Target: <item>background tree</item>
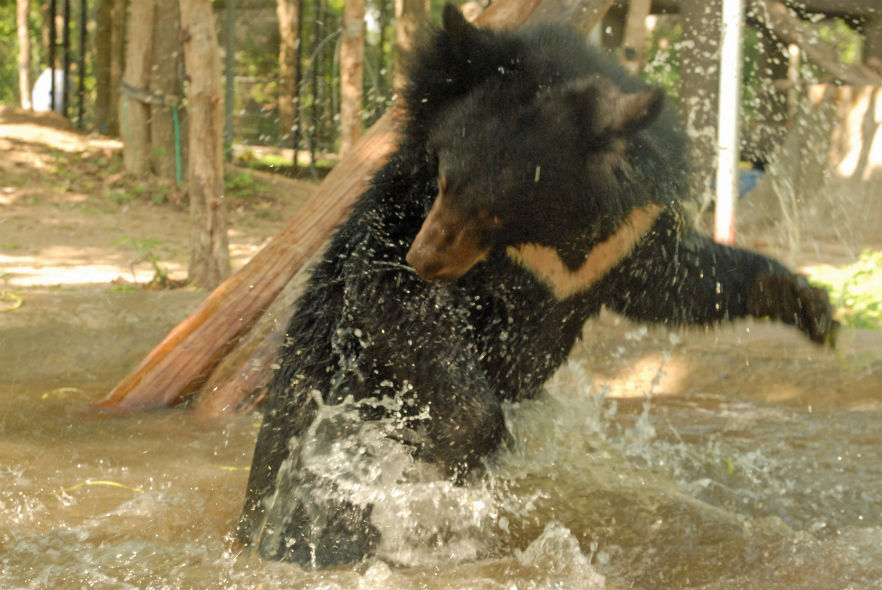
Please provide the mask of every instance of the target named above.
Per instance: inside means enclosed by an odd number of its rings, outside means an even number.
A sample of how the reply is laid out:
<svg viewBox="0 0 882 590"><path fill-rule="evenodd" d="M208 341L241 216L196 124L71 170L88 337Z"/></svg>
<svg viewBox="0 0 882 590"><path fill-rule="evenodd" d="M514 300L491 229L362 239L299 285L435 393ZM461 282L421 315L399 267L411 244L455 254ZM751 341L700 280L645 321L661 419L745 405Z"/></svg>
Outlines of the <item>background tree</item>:
<svg viewBox="0 0 882 590"><path fill-rule="evenodd" d="M205 288L214 288L230 274L230 267L226 217L223 199L224 192L222 135L223 131L222 76L220 54L210 0L180 0L180 20L184 51L185 68L189 79L188 98L189 148L188 178L191 219L191 239L188 275L189 281Z"/></svg>
<svg viewBox="0 0 882 590"><path fill-rule="evenodd" d="M29 12L30 4L29 0L17 0L16 20L18 45L18 61L19 83L20 104L22 108L28 109L32 109L30 94L31 84L30 79L31 55L29 29Z"/></svg>
<svg viewBox="0 0 882 590"><path fill-rule="evenodd" d="M397 55L394 82L395 88L400 88L403 81L402 61L399 56L405 55L412 49L418 29L426 22L428 14L427 5L427 0L395 0L395 17L396 21L395 30L395 47Z"/></svg>
<svg viewBox="0 0 882 590"><path fill-rule="evenodd" d="M154 0L131 0L126 39L126 56L119 110L123 143L123 158L125 169L130 173L141 176L150 173L150 132L149 128L150 108L145 99L152 69L152 57L153 37L156 14L156 4Z"/></svg>
<svg viewBox="0 0 882 590"><path fill-rule="evenodd" d="M120 105L124 146L124 164L128 172L140 176L155 174L169 183L178 181L183 159L182 141L183 129L179 114L180 97L182 86L182 60L179 33L179 12L177 0L133 0L129 17L126 50L126 62ZM103 48L113 47L112 25L109 31L102 31ZM104 83L110 85L112 65L102 62Z"/></svg>
<svg viewBox="0 0 882 590"><path fill-rule="evenodd" d="M179 106L182 89L182 54L181 47L178 0L154 0L156 7L153 40L151 50L151 70L147 88L152 97L150 104L150 168L153 173L169 182L177 181L181 154L180 147L182 134L180 122Z"/></svg>
<svg viewBox="0 0 882 590"><path fill-rule="evenodd" d="M279 52L279 119L280 141L284 143L290 142L294 147L294 164L297 165L297 147L301 137L300 122L300 84L302 76L301 59L301 28L302 0L276 0L276 13L278 18L280 43Z"/></svg>
<svg viewBox="0 0 882 590"><path fill-rule="evenodd" d="M683 27L682 45L691 47L689 51L681 51L682 66L680 72L680 113L690 139L690 158L692 165L690 184L693 194L698 195L703 206L707 206L713 198L711 185L716 163L716 147L717 111L720 75L718 50L721 28L720 14L722 5L721 0L680 0L680 11Z"/></svg>
<svg viewBox="0 0 882 590"><path fill-rule="evenodd" d="M365 32L365 0L346 0L343 19L343 33L340 51L340 82L341 92L340 115L340 143L339 152L341 156L348 153L361 134L362 121L364 48Z"/></svg>
<svg viewBox="0 0 882 590"><path fill-rule="evenodd" d="M279 119L280 141L285 142L290 141L294 148L294 164L297 165L297 146L300 142L300 80L302 76L301 63L301 42L300 37L301 21L300 16L303 11L303 0L276 0L276 15L279 20Z"/></svg>
<svg viewBox="0 0 882 590"><path fill-rule="evenodd" d="M120 84L124 67L126 18L126 0L99 0L95 13L94 63L95 91L94 123L99 132L114 136L119 135L119 107Z"/></svg>

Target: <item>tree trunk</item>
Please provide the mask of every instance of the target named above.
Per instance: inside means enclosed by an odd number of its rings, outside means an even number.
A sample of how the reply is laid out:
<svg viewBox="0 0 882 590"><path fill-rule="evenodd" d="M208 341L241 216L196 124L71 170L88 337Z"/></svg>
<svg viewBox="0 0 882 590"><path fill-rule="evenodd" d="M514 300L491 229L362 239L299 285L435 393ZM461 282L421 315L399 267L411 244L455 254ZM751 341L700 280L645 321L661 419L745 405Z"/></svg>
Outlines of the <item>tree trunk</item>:
<svg viewBox="0 0 882 590"><path fill-rule="evenodd" d="M95 124L100 133L115 136L119 134L119 92L124 64L126 19L126 0L100 0L96 8L95 57Z"/></svg>
<svg viewBox="0 0 882 590"><path fill-rule="evenodd" d="M683 29L680 104L681 116L690 140L690 159L692 166L690 185L692 193L698 197L702 208L709 205L713 198L711 183L716 167L716 137L720 71L718 50L721 30L721 0L680 0L680 13L683 20Z"/></svg>
<svg viewBox="0 0 882 590"><path fill-rule="evenodd" d="M279 23L280 42L279 61L280 84L279 107L279 123L282 141L289 141L296 136L295 126L299 125L299 90L300 68L299 60L301 5L300 0L276 0L276 10ZM295 146L295 165L297 155Z"/></svg>
<svg viewBox="0 0 882 590"><path fill-rule="evenodd" d="M340 51L340 76L341 94L340 117L341 124L339 153L342 156L348 153L361 134L362 113L365 25L364 27L365 7L364 0L346 0L343 18L343 35Z"/></svg>
<svg viewBox="0 0 882 590"><path fill-rule="evenodd" d="M114 102L110 87L111 83L112 35L113 26L112 13L114 5L114 0L99 0L96 8L95 17L96 24L95 33L95 58L94 69L96 96L95 101L95 124L100 133L109 134L108 121L111 106Z"/></svg>
<svg viewBox="0 0 882 590"><path fill-rule="evenodd" d="M402 67L404 61L402 57L406 55L413 49L417 31L427 21L427 0L395 0L396 31L395 36L396 58L396 66L393 84L396 89L400 88L404 81L404 74Z"/></svg>
<svg viewBox="0 0 882 590"><path fill-rule="evenodd" d="M126 59L125 72L123 76L123 90L120 101L121 125L123 144L123 158L125 169L130 173L137 175L146 175L150 170L150 142L149 123L150 111L149 106L133 94L145 90L150 78L154 24L156 16L156 7L155 0L132 0L127 30Z"/></svg>
<svg viewBox="0 0 882 590"><path fill-rule="evenodd" d="M110 86L111 106L108 116L108 133L113 135L120 136L120 123L121 115L119 109L119 103L115 98L121 96L121 91L125 65L126 32L128 27L129 9L130 0L113 0L112 19L111 52L111 71Z"/></svg>
<svg viewBox="0 0 882 590"><path fill-rule="evenodd" d="M644 65L644 60L647 38L646 19L650 11L651 0L630 0L624 31L623 48L623 66L633 75L639 75Z"/></svg>
<svg viewBox="0 0 882 590"><path fill-rule="evenodd" d="M877 72L882 71L882 15L877 11L875 14L865 17L860 28L864 38L864 43L862 59L863 63L868 66L873 67Z"/></svg>
<svg viewBox="0 0 882 590"><path fill-rule="evenodd" d="M378 33L377 47L374 70L375 77L371 84L372 90L370 105L370 116L369 123L373 124L386 109L387 105L387 67L389 55L385 48L386 42L386 35L390 13L394 13L394 3L387 0L377 0L379 13L377 21Z"/></svg>
<svg viewBox="0 0 882 590"><path fill-rule="evenodd" d="M189 127L188 176L192 231L188 273L190 281L204 288L214 288L230 274L226 219L223 198L223 147L222 143L223 117L219 49L210 0L180 0L180 18L186 70L190 80L188 92L188 123Z"/></svg>
<svg viewBox="0 0 882 590"><path fill-rule="evenodd" d="M29 0L17 0L17 9L16 13L18 44L18 64L20 99L20 104L22 108L30 110L32 108L31 99L30 63L31 59L31 55L29 31Z"/></svg>
<svg viewBox="0 0 882 590"><path fill-rule="evenodd" d="M151 170L162 179L170 183L176 181L178 165L176 154L176 140L180 146L180 119L175 125L175 118L180 101L181 81L180 29L178 0L156 0L156 20L154 30L152 52L152 69L148 85L149 91L157 98L157 102L150 104L150 154Z"/></svg>
<svg viewBox="0 0 882 590"><path fill-rule="evenodd" d="M273 314L273 303L289 282L345 216L356 196L367 188L366 180L384 160L393 146L394 128L391 115L387 114L362 138L349 156L334 167L311 198L273 239L249 262L210 294L199 308L171 332L99 405L124 408L151 407L177 404L204 381L206 376L221 360L238 359L233 368L241 373L225 371L220 367L202 387L201 392L210 391L211 396L197 395L195 400L210 413L235 410L244 398L265 382L267 375L263 370L270 365L278 347L258 345L268 336L264 333L242 337L263 314ZM290 305L283 313L263 326L286 328L291 311ZM252 350L263 351L265 356L251 357ZM254 380L254 367L264 380Z"/></svg>

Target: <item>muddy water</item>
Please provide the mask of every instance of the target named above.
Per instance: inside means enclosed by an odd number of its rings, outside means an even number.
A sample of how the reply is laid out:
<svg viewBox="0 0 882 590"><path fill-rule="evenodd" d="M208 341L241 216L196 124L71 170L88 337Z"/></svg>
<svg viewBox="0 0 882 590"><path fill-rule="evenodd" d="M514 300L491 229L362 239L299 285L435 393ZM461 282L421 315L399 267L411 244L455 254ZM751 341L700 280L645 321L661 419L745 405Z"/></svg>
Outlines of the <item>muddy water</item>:
<svg viewBox="0 0 882 590"><path fill-rule="evenodd" d="M264 561L237 548L231 533L240 506L259 416L255 414L221 421L201 421L185 411L167 410L108 416L87 411L89 402L99 399L111 384L77 375L67 377L68 389L49 379L24 380L19 365L16 378L0 384L0 587L189 588L279 587L368 588L682 588L878 588L882 583L882 377L879 355L856 372L880 387L871 396L825 404L767 401L756 389L771 388L772 379L739 384L731 375L708 387L706 379L677 389L669 384L678 345L667 366L644 382L600 379L579 355L550 382L545 398L509 408L507 417L516 442L512 449L494 457L484 480L458 488L439 481L389 485L373 496L385 538L377 557L351 568L319 572ZM597 344L627 358L629 341L620 337ZM849 362L834 358L812 362L853 375ZM88 347L89 333L67 347ZM794 371L780 359L774 372ZM851 381L841 383L837 395L847 395ZM754 373L766 369L753 357Z"/></svg>

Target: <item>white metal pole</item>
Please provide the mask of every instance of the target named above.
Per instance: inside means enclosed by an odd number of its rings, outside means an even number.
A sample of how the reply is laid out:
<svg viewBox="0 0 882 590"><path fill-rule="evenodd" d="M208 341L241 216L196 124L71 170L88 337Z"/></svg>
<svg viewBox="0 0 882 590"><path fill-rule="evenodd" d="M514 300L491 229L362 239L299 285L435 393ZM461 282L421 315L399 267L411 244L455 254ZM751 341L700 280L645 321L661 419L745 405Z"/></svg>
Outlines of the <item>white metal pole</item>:
<svg viewBox="0 0 882 590"><path fill-rule="evenodd" d="M741 96L742 56L743 0L722 0L722 32L720 58L720 81L718 123L718 163L716 181L715 229L714 236L717 242L728 244L734 243L735 235L735 205L738 193L738 169L740 148L739 123Z"/></svg>

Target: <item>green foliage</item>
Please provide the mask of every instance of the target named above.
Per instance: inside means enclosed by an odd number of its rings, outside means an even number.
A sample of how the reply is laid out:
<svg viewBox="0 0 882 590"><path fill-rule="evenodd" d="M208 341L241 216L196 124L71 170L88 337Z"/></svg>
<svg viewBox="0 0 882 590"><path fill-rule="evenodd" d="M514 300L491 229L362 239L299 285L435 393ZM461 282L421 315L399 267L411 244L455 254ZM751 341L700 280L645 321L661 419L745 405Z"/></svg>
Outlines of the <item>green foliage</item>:
<svg viewBox="0 0 882 590"><path fill-rule="evenodd" d="M112 245L118 245L122 243L127 243L131 245L137 254L137 258L129 264L133 279L135 282L135 266L145 262L149 263L153 269L154 275L147 285L151 287L160 287L164 288L170 286L171 282L167 269L159 265L159 257L155 250L156 246L160 243L159 240L153 239L138 240L131 237L125 237L114 241Z"/></svg>
<svg viewBox="0 0 882 590"><path fill-rule="evenodd" d="M839 309L840 321L848 327L882 330L882 251L864 251L855 263L840 267L821 265L809 269L810 280L814 283L830 289L831 300Z"/></svg>
<svg viewBox="0 0 882 590"><path fill-rule="evenodd" d="M134 198L132 194L120 191L114 191L109 194L108 198L113 202L117 204L124 204L130 202Z"/></svg>
<svg viewBox="0 0 882 590"><path fill-rule="evenodd" d="M4 39L6 50L0 53L0 103L7 104L13 104L18 102L18 89L17 65L18 55L16 38L16 4L14 0L0 0L0 39Z"/></svg>
<svg viewBox="0 0 882 590"><path fill-rule="evenodd" d="M4 40L4 49L0 53L0 104L12 104L16 105L20 104L18 73L18 45L16 21L16 0L0 0L0 39ZM48 50L43 44L44 17L48 14L47 3L30 0L29 29L31 57L30 64L30 79L32 87L41 72L48 68ZM75 95L79 76L78 69L79 27L81 4L74 1L71 5L71 56L70 73L71 93L70 115L72 119L76 118L77 99ZM73 121L83 128L90 117L94 99L95 79L92 71L93 65L91 50L87 48L84 82L84 122ZM61 33L59 28L57 63L55 67L60 67L61 53ZM56 10L60 20L63 10L62 3L58 2ZM93 22L93 15L87 14L90 27Z"/></svg>
<svg viewBox="0 0 882 590"><path fill-rule="evenodd" d="M266 187L259 185L251 172L243 170L237 170L233 171L227 171L225 175L225 190L233 195L241 197L246 197L253 196L255 193L265 191Z"/></svg>
<svg viewBox="0 0 882 590"><path fill-rule="evenodd" d="M840 62L851 64L859 62L861 44L862 42L860 35L855 30L848 26L844 20L840 18L826 19L818 25L818 33L821 40L832 47Z"/></svg>
<svg viewBox="0 0 882 590"><path fill-rule="evenodd" d="M643 72L643 76L646 80L663 88L672 100L677 101L679 97L680 75L682 62L680 55L679 45L682 38L683 28L678 18L659 18L655 27L650 37L646 57L646 65Z"/></svg>
<svg viewBox="0 0 882 590"><path fill-rule="evenodd" d="M239 163L251 167L263 169L270 169L287 167L291 165L290 159L282 155L273 153L258 153L249 150L244 152L239 158Z"/></svg>
<svg viewBox="0 0 882 590"><path fill-rule="evenodd" d="M0 39L4 40L4 50L0 52L0 104L19 104L18 81L18 48L16 18L16 0L0 0ZM41 67L39 66L44 60L39 35L41 23L40 12L40 3L32 1L30 5L31 71L31 84L34 83Z"/></svg>

